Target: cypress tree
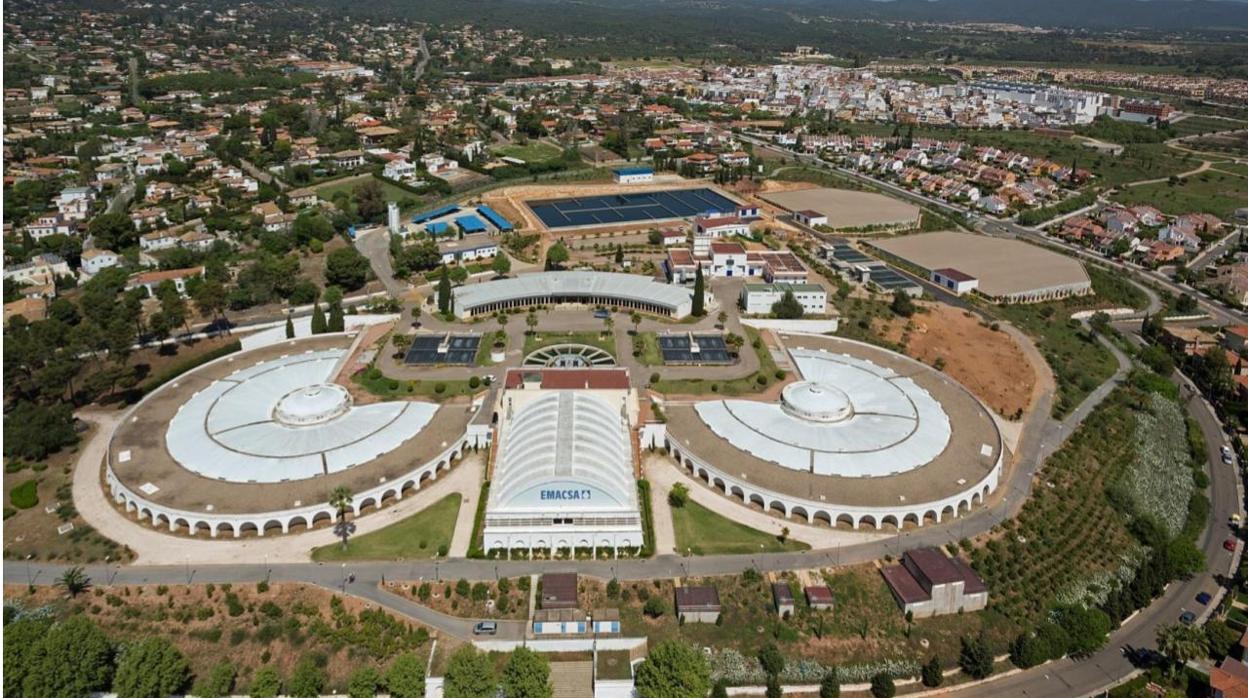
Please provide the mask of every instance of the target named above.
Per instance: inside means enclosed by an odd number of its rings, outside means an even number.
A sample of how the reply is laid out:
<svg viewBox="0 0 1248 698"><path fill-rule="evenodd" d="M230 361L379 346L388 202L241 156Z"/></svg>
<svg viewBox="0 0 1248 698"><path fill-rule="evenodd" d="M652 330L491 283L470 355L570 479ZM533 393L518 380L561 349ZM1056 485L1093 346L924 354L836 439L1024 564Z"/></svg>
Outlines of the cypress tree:
<svg viewBox="0 0 1248 698"><path fill-rule="evenodd" d="M439 310L444 315L450 312L451 300L451 286L448 269L444 264L441 269L437 292L437 298Z"/></svg>
<svg viewBox="0 0 1248 698"><path fill-rule="evenodd" d="M343 309L340 303L336 303L329 306L329 315L327 327L327 331L332 332L341 332L345 330L345 325Z"/></svg>
<svg viewBox="0 0 1248 698"><path fill-rule="evenodd" d="M697 265L692 302L692 314L697 317L705 316L705 283L700 265Z"/></svg>
<svg viewBox="0 0 1248 698"><path fill-rule="evenodd" d="M311 322L311 334L315 335L327 332L327 325L326 318L318 302L315 302Z"/></svg>
<svg viewBox="0 0 1248 698"><path fill-rule="evenodd" d="M292 319L290 315L287 315L285 323L285 336L287 339L291 339L295 337L295 332Z"/></svg>

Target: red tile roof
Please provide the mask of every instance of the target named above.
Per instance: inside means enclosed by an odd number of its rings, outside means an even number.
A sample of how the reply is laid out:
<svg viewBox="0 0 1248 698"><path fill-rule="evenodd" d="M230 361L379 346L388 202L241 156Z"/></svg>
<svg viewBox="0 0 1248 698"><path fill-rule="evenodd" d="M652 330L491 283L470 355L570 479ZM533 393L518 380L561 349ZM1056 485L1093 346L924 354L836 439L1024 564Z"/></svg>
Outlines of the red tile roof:
<svg viewBox="0 0 1248 698"><path fill-rule="evenodd" d="M504 386L508 389L518 388L526 381L540 380L540 387L547 390L560 389L629 389L628 370L622 369L509 369L505 377Z"/></svg>

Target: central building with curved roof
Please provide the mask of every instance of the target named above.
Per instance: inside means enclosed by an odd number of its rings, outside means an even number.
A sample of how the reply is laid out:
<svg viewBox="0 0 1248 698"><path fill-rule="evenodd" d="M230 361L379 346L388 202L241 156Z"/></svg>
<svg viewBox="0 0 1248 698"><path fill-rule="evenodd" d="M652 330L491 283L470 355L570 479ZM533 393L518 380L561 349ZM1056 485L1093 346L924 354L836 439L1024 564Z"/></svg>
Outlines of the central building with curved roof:
<svg viewBox="0 0 1248 698"><path fill-rule="evenodd" d="M681 319L691 314L693 293L689 288L658 282L649 277L624 273L585 271L552 271L528 274L456 287L453 291L453 311L462 319L491 314L500 310L545 305L568 304L617 306Z"/></svg>
<svg viewBox="0 0 1248 698"><path fill-rule="evenodd" d="M486 551L557 551L580 549L591 551L640 548L643 538L636 483L631 426L637 412L636 395L629 387L626 369L552 369L513 369L507 376L496 407L499 428L498 449L485 517L484 544Z"/></svg>

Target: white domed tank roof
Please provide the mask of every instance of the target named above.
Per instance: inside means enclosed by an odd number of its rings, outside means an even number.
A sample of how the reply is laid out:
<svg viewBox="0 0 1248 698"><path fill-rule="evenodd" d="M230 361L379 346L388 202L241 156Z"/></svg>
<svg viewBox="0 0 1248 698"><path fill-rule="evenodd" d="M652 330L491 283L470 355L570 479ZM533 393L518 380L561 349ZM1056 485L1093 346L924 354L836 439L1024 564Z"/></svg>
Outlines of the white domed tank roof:
<svg viewBox="0 0 1248 698"><path fill-rule="evenodd" d="M828 423L841 422L854 416L854 408L850 396L833 384L817 381L801 381L790 384L781 391L781 407L790 415L807 421Z"/></svg>

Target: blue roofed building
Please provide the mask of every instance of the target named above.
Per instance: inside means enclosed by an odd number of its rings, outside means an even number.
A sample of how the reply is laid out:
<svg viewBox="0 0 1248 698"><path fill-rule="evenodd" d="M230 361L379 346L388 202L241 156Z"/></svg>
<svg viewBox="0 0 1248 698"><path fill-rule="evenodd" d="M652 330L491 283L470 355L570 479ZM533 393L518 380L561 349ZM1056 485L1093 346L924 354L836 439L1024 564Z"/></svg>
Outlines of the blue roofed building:
<svg viewBox="0 0 1248 698"><path fill-rule="evenodd" d="M487 230L486 224L477 216L473 214L468 214L454 219L455 223L464 234L470 234L484 232Z"/></svg>
<svg viewBox="0 0 1248 698"><path fill-rule="evenodd" d="M514 231L514 226L504 217L487 205L483 204L477 207L477 213L487 220L501 232L505 233Z"/></svg>
<svg viewBox="0 0 1248 698"><path fill-rule="evenodd" d="M654 170L650 167L626 167L613 170L613 177L616 184L636 184L653 182L654 178Z"/></svg>
<svg viewBox="0 0 1248 698"><path fill-rule="evenodd" d="M450 225L443 221L435 221L425 225L425 231L429 234L435 236L448 234L450 231Z"/></svg>

